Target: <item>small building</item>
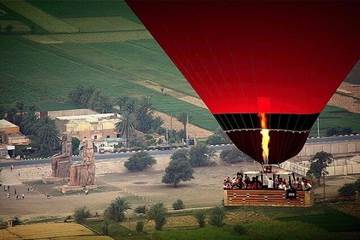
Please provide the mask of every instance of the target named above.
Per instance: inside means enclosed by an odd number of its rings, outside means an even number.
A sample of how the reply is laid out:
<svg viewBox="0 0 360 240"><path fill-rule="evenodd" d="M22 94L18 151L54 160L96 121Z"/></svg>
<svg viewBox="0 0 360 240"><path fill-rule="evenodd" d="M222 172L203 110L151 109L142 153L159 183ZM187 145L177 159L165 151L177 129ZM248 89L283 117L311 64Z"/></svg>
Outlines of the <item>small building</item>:
<svg viewBox="0 0 360 240"><path fill-rule="evenodd" d="M60 133L65 133L77 138L80 140L86 139L92 139L97 141L101 140L105 138L117 138L119 137L118 133L116 129L116 125L120 120L120 115L113 113L106 113L104 114L91 114L83 115L67 116L63 116L55 117L55 122L56 126Z"/></svg>
<svg viewBox="0 0 360 240"><path fill-rule="evenodd" d="M11 155L13 155L16 146L25 146L30 144L30 139L21 133L20 130L19 126L16 125L4 119L0 119L0 158L2 158L7 157L7 156L10 150Z"/></svg>

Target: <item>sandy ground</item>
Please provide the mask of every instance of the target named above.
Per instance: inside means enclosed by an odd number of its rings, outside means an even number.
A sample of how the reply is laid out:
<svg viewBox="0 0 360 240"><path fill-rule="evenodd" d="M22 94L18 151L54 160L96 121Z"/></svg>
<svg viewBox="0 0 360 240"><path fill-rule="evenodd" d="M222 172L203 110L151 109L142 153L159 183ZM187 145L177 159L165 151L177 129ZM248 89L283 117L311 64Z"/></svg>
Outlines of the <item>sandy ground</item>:
<svg viewBox="0 0 360 240"><path fill-rule="evenodd" d="M168 129L173 129L178 131L182 129L183 129L183 124L174 117L172 117L169 115L161 112L155 111L154 110L154 115L157 116L159 116L164 122L163 127L167 128ZM214 133L210 131L199 127L192 124L188 124L188 130L189 134L191 137L202 138L206 138L212 135Z"/></svg>
<svg viewBox="0 0 360 240"><path fill-rule="evenodd" d="M10 189L11 197L7 199L7 194L1 186L0 191L0 217L20 216L23 218L29 218L39 216L60 216L71 215L75 208L86 206L93 212L102 212L115 197L119 196L128 197L128 201L134 207L140 204L150 204L160 201L164 202L167 207L171 208L171 204L178 199L182 199L187 208L206 207L214 206L220 204L223 198L222 181L226 176L233 176L238 170L259 170L260 166L252 162L230 165L222 164L215 156L216 166L210 167L196 168L194 174L194 179L189 182L182 183L179 187L175 188L161 183L165 168L167 167L170 160L168 155L155 155L157 162L152 168L142 172L136 173L129 172L124 168L123 164L126 158L113 159L108 161L103 161L96 163L96 184L102 189L101 191L91 192L87 195L83 193L68 194L64 195L55 190L56 185L52 184L46 184L36 185L32 191L28 192L29 181L40 181L42 177L50 175L50 164L35 165L29 166L21 166L17 167L12 171L8 168L3 169L0 175L0 182L6 185L11 185ZM328 197L332 197L336 195L339 187L346 183L354 182L358 176L345 176L343 177L329 177L327 180L326 192ZM15 188L18 194L25 194L25 199L16 200L14 193ZM315 189L316 194L321 197L322 191L322 187ZM50 198L46 198L46 194L51 194Z"/></svg>
<svg viewBox="0 0 360 240"><path fill-rule="evenodd" d="M169 156L155 155L157 162L151 169L138 173L134 173L128 172L123 166L123 162L127 159L121 158L109 161L99 162L96 165L96 181L99 186L107 186L107 190L96 192L92 192L87 195L83 193L63 195L59 194L55 196L53 195L48 199L45 194L54 192L54 185L48 184L42 184L41 189L35 187L33 191L27 192L28 185L23 182L38 180L50 174L50 165L48 164L18 167L11 171L7 168L3 169L0 175L0 181L4 184L11 185L10 190L11 196L8 200L6 191L5 193L2 186L0 189L0 216L6 217L18 215L27 218L38 216L48 216L71 215L76 207L86 206L93 212L102 212L115 197L119 196L123 196L127 197L132 205L145 204L150 204L154 202L163 201L169 208L176 199L182 199L185 203L187 207L214 206L220 203L223 196L222 185L222 181L225 176L232 175L238 170L257 168L253 163L249 163L240 165L219 165L212 167L199 168L195 169L194 178L192 181L181 184L178 188L174 188L161 183L162 176L169 162ZM25 199L16 200L14 194L14 189L20 194L25 193Z"/></svg>

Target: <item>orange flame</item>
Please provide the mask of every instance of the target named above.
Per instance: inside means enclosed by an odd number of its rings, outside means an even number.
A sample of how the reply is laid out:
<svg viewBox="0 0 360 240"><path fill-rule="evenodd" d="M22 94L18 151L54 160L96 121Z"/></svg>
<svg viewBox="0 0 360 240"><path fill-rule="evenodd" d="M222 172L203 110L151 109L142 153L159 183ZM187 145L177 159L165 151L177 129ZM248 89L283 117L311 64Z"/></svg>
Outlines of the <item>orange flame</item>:
<svg viewBox="0 0 360 240"><path fill-rule="evenodd" d="M264 163L266 163L268 162L269 152L269 147L270 137L269 133L270 131L267 127L267 119L265 113L260 113L259 116L260 117L261 129L262 141L261 145L262 149L262 155Z"/></svg>

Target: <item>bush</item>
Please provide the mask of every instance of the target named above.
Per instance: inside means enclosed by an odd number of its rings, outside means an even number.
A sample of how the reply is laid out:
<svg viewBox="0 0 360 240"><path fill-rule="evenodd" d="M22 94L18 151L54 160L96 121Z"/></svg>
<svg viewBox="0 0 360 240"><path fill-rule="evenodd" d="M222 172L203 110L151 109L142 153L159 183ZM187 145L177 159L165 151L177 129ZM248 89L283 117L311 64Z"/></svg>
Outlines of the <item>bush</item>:
<svg viewBox="0 0 360 240"><path fill-rule="evenodd" d="M109 235L109 222L106 220L104 220L101 226L101 231L103 235Z"/></svg>
<svg viewBox="0 0 360 240"><path fill-rule="evenodd" d="M80 207L82 208L78 208L75 210L74 217L75 222L80 223L84 222L86 218L89 218L90 216L90 211L85 207Z"/></svg>
<svg viewBox="0 0 360 240"><path fill-rule="evenodd" d="M200 211L196 211L194 214L194 216L196 219L198 223L200 228L201 228L205 227L205 223L206 215L205 211L201 210Z"/></svg>
<svg viewBox="0 0 360 240"><path fill-rule="evenodd" d="M207 166L210 164L210 159L214 154L214 152L205 145L203 144L197 144L197 145L192 147L189 152L190 162L192 167L196 167Z"/></svg>
<svg viewBox="0 0 360 240"><path fill-rule="evenodd" d="M144 222L140 221L138 223L137 221L136 228L136 232L139 233L143 232L144 226Z"/></svg>
<svg viewBox="0 0 360 240"><path fill-rule="evenodd" d="M354 196L356 191L359 191L360 193L360 179L359 179L353 183L346 184L341 187L338 191L341 196Z"/></svg>
<svg viewBox="0 0 360 240"><path fill-rule="evenodd" d="M215 226L220 227L224 225L223 220L224 222L225 212L225 211L223 207L218 207L220 206L213 208L211 212L210 219L210 224Z"/></svg>
<svg viewBox="0 0 360 240"><path fill-rule="evenodd" d="M209 145L214 145L223 144L227 143L226 139L225 139L221 136L217 134L212 134L214 135L209 136L206 142Z"/></svg>
<svg viewBox="0 0 360 240"><path fill-rule="evenodd" d="M124 164L125 167L130 171L142 171L147 168L151 167L152 165L156 163L156 160L146 152L139 152L137 153L136 153L127 160Z"/></svg>
<svg viewBox="0 0 360 240"><path fill-rule="evenodd" d="M246 231L245 227L242 226L242 225L236 224L238 225L233 226L233 229L237 234L242 235L246 234Z"/></svg>
<svg viewBox="0 0 360 240"><path fill-rule="evenodd" d="M163 225L167 224L166 223L166 216L167 210L164 206L163 203L157 203L150 208L147 214L147 218L150 220L154 220L155 222L155 229L158 230L162 230Z"/></svg>
<svg viewBox="0 0 360 240"><path fill-rule="evenodd" d="M223 150L220 154L220 159L225 162L232 164L232 163L236 163L240 162L247 161L250 159L247 155L242 152L235 147L231 147L233 148Z"/></svg>
<svg viewBox="0 0 360 240"><path fill-rule="evenodd" d="M105 211L105 217L116 222L122 222L125 218L125 212L130 208L126 199L119 197L117 197L110 205Z"/></svg>
<svg viewBox="0 0 360 240"><path fill-rule="evenodd" d="M182 200L180 199L176 200L173 204L173 206L172 204L174 210L180 210L185 208L185 206Z"/></svg>
<svg viewBox="0 0 360 240"><path fill-rule="evenodd" d="M15 216L13 219L13 225L15 226L16 225L20 225L22 223L19 217Z"/></svg>
<svg viewBox="0 0 360 240"><path fill-rule="evenodd" d="M143 206L139 206L135 208L134 212L138 214L145 214L146 212L146 207L144 204Z"/></svg>

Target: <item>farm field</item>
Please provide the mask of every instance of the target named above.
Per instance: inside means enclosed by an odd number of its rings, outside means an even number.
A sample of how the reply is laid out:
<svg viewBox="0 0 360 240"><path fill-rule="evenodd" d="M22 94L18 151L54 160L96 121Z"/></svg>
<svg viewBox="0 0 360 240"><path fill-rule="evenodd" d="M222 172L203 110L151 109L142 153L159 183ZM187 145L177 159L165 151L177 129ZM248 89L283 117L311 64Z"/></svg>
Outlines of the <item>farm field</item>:
<svg viewBox="0 0 360 240"><path fill-rule="evenodd" d="M338 210L336 205L331 205L319 204L305 210L301 208L283 208L281 209L273 207L241 208L234 208L226 209L225 226L219 228L209 225L204 228L197 227L196 221L192 215L194 211L177 212L172 212L168 215L167 222L163 231L154 231L154 226L152 221L145 223L145 234L136 234L135 230L135 224L139 219L134 218L121 224L110 224L109 235L115 239L160 239L165 240L170 239L183 240L240 239L356 239L359 235L359 218L344 213ZM97 221L89 221L85 224L93 229L99 230L101 226L101 222ZM233 225L238 225L242 226L243 232L239 233L234 230ZM349 206L357 205L354 203L342 203L342 205ZM206 210L209 215L210 211Z"/></svg>
<svg viewBox="0 0 360 240"><path fill-rule="evenodd" d="M0 70L1 82L2 88L0 89L1 97L1 104L10 104L16 101L21 101L35 104L42 110L52 110L72 108L67 102L68 93L79 84L92 85L99 88L107 95L114 97L126 95L135 97L150 96L155 108L159 111L174 115L178 113L185 111L190 113L190 122L196 125L209 130L214 130L219 126L206 109L200 108L179 100L171 96L167 96L133 82L135 77L131 71L120 72L109 67L98 64L102 56L91 55L89 48L88 62L76 56L77 52L74 46L66 52L61 49L57 48L57 43L53 46L39 44L29 41L17 36L7 36L0 39L0 47L2 54ZM91 62L92 57L98 58L95 63ZM85 50L79 46L80 52ZM72 49L74 51L72 55L69 54ZM17 71L20 67L23 71Z"/></svg>
<svg viewBox="0 0 360 240"><path fill-rule="evenodd" d="M99 236L85 227L81 225L73 223L40 223L36 224L32 224L20 225L13 227L5 229L0 230L0 239L5 240L20 239L49 239L59 240L65 239L69 240L74 239L105 240L110 240L113 238L106 236Z"/></svg>
<svg viewBox="0 0 360 240"><path fill-rule="evenodd" d="M78 107L68 102L67 96L70 91L79 84L96 86L109 96L116 97L125 95L132 96L150 96L156 110L175 116L180 112L190 112L190 122L202 128L212 131L218 129L218 124L207 110L187 100L198 96L156 42L145 29L123 0L96 1L28 0L26 2L46 13L77 28L83 29L86 33L52 34L33 34L18 36L3 36L0 40L2 56L0 63L1 94L0 105L9 105L18 100L38 106L40 110L51 110L70 109ZM329 127L351 127L355 131L360 131L360 114L353 114L339 108L331 107L326 107L321 115L320 130L323 137ZM1 19L17 20L33 27L36 33L40 27L9 9L3 8L10 13L0 18ZM146 82L152 82L160 86L173 90L175 94L165 95L153 88L147 86ZM316 126L313 127L312 135L316 135ZM5 7L0 3L1 8ZM182 96L177 97L176 93Z"/></svg>

